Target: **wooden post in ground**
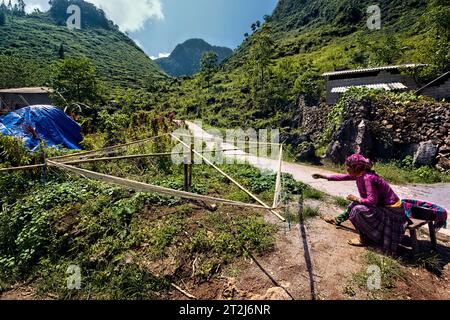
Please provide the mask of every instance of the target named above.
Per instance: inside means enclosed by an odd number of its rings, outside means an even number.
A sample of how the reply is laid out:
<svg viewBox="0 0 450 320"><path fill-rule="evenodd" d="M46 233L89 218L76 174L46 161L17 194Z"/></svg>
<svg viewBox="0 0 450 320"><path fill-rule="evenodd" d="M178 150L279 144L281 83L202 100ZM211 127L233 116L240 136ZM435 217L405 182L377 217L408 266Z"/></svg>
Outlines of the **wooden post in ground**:
<svg viewBox="0 0 450 320"><path fill-rule="evenodd" d="M187 157L184 157L184 191L189 192L189 162Z"/></svg>
<svg viewBox="0 0 450 320"><path fill-rule="evenodd" d="M434 226L434 222L433 221L429 221L428 223L429 227L430 238L432 246L432 250L435 251L437 250L437 243L436 230Z"/></svg>
<svg viewBox="0 0 450 320"><path fill-rule="evenodd" d="M193 167L195 162L195 158L194 160L195 155L193 151L194 149L194 145L192 142L190 150L190 156L189 173L189 179L188 183L189 187L189 191L192 190L193 182Z"/></svg>

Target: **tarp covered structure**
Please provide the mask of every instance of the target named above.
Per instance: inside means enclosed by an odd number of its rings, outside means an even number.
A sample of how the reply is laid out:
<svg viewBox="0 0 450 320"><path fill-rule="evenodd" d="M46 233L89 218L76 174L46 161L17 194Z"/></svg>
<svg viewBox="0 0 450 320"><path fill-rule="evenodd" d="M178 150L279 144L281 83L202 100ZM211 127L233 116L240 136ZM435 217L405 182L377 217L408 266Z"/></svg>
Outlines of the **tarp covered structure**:
<svg viewBox="0 0 450 320"><path fill-rule="evenodd" d="M81 132L81 127L61 110L53 106L46 105L34 106L26 107L10 113L5 116L0 118L0 133L4 135L23 138L25 146L32 151L37 151L41 139L45 141L46 146L60 148L64 148L72 150L78 150L82 148L78 145L83 139Z"/></svg>

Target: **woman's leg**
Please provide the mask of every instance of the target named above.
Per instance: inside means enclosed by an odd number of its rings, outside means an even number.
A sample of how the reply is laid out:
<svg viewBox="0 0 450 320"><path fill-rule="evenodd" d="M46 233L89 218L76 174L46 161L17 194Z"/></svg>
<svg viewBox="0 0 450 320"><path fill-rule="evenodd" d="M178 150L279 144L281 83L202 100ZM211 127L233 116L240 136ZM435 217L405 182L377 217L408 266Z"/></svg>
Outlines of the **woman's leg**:
<svg viewBox="0 0 450 320"><path fill-rule="evenodd" d="M407 225L407 221L406 217L401 209L377 208L370 208L362 205L354 206L350 214L350 219L356 229L363 238L365 237L377 244L383 247L384 251L395 256L398 247L406 231Z"/></svg>

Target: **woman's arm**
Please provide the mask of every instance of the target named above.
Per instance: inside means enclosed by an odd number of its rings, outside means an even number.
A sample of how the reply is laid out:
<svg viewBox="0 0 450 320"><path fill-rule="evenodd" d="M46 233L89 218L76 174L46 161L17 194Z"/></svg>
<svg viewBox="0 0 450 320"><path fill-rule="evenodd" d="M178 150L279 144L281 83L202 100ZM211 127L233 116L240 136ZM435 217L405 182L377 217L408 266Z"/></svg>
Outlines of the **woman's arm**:
<svg viewBox="0 0 450 320"><path fill-rule="evenodd" d="M355 181L356 179L356 177L347 174L337 175L331 175L329 176L321 174L314 174L313 177L315 179L324 179L330 181Z"/></svg>
<svg viewBox="0 0 450 320"><path fill-rule="evenodd" d="M332 175L327 177L326 179L329 181L356 181L357 179L357 177L349 174L339 174L337 175Z"/></svg>

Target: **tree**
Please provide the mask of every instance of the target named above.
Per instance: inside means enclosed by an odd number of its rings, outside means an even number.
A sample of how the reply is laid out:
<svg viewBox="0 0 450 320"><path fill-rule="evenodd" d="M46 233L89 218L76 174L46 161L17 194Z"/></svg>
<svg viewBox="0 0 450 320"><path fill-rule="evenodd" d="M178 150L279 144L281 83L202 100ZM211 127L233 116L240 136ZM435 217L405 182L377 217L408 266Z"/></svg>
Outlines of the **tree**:
<svg viewBox="0 0 450 320"><path fill-rule="evenodd" d="M65 57L65 51L63 45L64 44L61 44L59 49L58 51L58 55L59 59L62 59L62 61Z"/></svg>
<svg viewBox="0 0 450 320"><path fill-rule="evenodd" d="M0 6L0 12L2 12L6 14L8 9L6 5L4 0L3 0L1 5Z"/></svg>
<svg viewBox="0 0 450 320"><path fill-rule="evenodd" d="M275 44L271 36L269 27L265 26L259 33L255 35L253 44L250 50L249 62L253 71L253 75L255 78L259 78L259 83L261 88L264 90L267 71L272 61L274 49Z"/></svg>
<svg viewBox="0 0 450 320"><path fill-rule="evenodd" d="M208 86L209 87L213 74L216 72L218 64L218 55L216 52L210 51L212 52L208 52L204 53L201 59L200 63L201 69L201 73Z"/></svg>
<svg viewBox="0 0 450 320"><path fill-rule="evenodd" d="M257 29L256 23L253 23L251 26L252 31L255 32Z"/></svg>
<svg viewBox="0 0 450 320"><path fill-rule="evenodd" d="M416 59L419 62L428 64L428 67L424 69L421 75L425 80L429 80L438 76L445 72L450 71L450 8L448 0L432 0L429 5L427 11L423 16L422 24L427 27L427 38L417 45Z"/></svg>
<svg viewBox="0 0 450 320"><path fill-rule="evenodd" d="M25 11L26 5L24 1L25 0L17 0L16 9L15 15L23 16L27 13Z"/></svg>
<svg viewBox="0 0 450 320"><path fill-rule="evenodd" d="M99 95L99 84L96 77L96 69L88 59L83 57L84 58L67 58L57 63L53 66L52 81L52 87L65 97L68 102L87 103L97 102Z"/></svg>
<svg viewBox="0 0 450 320"><path fill-rule="evenodd" d="M255 23L257 28L259 29L261 27L261 23L258 19L256 22L257 23Z"/></svg>
<svg viewBox="0 0 450 320"><path fill-rule="evenodd" d="M5 12L1 11L0 12L0 26L1 26L5 25L6 21L6 17Z"/></svg>
<svg viewBox="0 0 450 320"><path fill-rule="evenodd" d="M384 30L382 34L375 35L372 42L366 42L364 50L369 53L369 64L376 66L393 64L394 63L401 58L402 54L401 47L399 40L393 33L388 30Z"/></svg>

